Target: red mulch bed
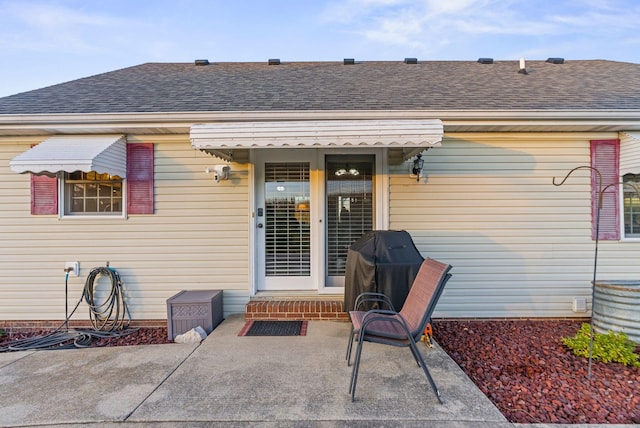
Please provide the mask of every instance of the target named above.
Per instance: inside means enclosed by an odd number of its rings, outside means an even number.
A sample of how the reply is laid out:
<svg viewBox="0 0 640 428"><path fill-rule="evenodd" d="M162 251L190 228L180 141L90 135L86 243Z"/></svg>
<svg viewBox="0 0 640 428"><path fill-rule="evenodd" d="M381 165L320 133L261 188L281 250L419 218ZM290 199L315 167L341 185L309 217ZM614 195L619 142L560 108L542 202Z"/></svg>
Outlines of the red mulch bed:
<svg viewBox="0 0 640 428"><path fill-rule="evenodd" d="M162 344L175 343L168 339L168 335L167 328L139 328L137 331L131 334L117 338L111 338L99 339L95 342L95 346L99 347L102 346L126 346L137 345Z"/></svg>
<svg viewBox="0 0 640 428"><path fill-rule="evenodd" d="M614 363L592 362L591 379L588 378L588 359L576 356L562 344L561 337L573 337L580 328L582 321L558 320L441 321L434 321L434 338L440 345L505 416L510 422L519 423L608 424L627 424L640 423L640 368Z"/></svg>

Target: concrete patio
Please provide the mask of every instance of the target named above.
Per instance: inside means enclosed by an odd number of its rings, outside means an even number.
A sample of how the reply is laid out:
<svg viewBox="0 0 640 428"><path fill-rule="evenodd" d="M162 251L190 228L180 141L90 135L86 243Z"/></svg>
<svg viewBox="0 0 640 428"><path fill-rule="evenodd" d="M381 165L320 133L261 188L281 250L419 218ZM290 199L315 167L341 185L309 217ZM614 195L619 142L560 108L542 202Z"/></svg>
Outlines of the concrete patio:
<svg viewBox="0 0 640 428"><path fill-rule="evenodd" d="M351 370L344 359L349 327L347 322L310 321L306 337L238 337L244 322L243 315L228 317L211 335L199 345L180 345L176 344L10 353L0 354L0 426L56 426L78 424L109 426L245 426L413 426L503 427L512 426L440 347L429 349L420 345L428 365L443 397L444 404L439 404L422 372L407 349L365 343L355 403L351 401L348 391Z"/></svg>

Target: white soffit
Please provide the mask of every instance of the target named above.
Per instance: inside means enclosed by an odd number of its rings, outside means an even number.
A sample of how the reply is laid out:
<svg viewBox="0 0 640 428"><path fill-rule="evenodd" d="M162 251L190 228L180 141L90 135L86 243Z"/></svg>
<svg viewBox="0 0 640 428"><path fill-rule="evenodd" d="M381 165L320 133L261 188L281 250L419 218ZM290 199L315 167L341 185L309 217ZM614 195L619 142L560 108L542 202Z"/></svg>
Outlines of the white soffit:
<svg viewBox="0 0 640 428"><path fill-rule="evenodd" d="M623 176L626 174L640 174L640 132L625 131L619 133L620 141L620 162L619 160L620 175Z"/></svg>
<svg viewBox="0 0 640 428"><path fill-rule="evenodd" d="M94 171L98 173L106 173L122 177L126 177L126 139L124 135L93 135L89 136L59 136L51 137L19 155L13 158L10 162L11 169L15 172L20 173L30 172L35 174L82 171L87 172Z"/></svg>
<svg viewBox="0 0 640 428"><path fill-rule="evenodd" d="M420 148L424 149L440 145L443 135L443 125L440 119L408 120L348 120L302 121L244 122L228 122L196 124L191 127L190 136L193 148L213 152L223 152L235 149L281 148L334 148L357 147Z"/></svg>

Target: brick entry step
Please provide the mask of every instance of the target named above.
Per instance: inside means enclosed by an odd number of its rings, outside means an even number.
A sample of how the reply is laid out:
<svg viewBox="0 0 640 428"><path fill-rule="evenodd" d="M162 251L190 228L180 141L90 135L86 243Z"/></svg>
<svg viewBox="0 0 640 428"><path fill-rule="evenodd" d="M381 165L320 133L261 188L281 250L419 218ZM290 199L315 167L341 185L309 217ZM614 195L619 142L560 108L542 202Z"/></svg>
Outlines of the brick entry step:
<svg viewBox="0 0 640 428"><path fill-rule="evenodd" d="M258 299L250 301L246 306L245 315L246 320L332 320L349 321L348 315L344 310L344 302L337 300L270 300Z"/></svg>

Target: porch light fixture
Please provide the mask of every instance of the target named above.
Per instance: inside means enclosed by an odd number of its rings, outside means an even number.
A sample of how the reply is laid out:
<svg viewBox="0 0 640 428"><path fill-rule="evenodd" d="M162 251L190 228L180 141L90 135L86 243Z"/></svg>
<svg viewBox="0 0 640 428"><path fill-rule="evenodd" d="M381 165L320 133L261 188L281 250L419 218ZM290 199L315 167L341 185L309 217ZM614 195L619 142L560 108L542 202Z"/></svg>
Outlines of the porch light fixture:
<svg viewBox="0 0 640 428"><path fill-rule="evenodd" d="M418 154L413 162L412 174L416 175L417 179L416 181L419 182L424 163L424 161L421 154Z"/></svg>

